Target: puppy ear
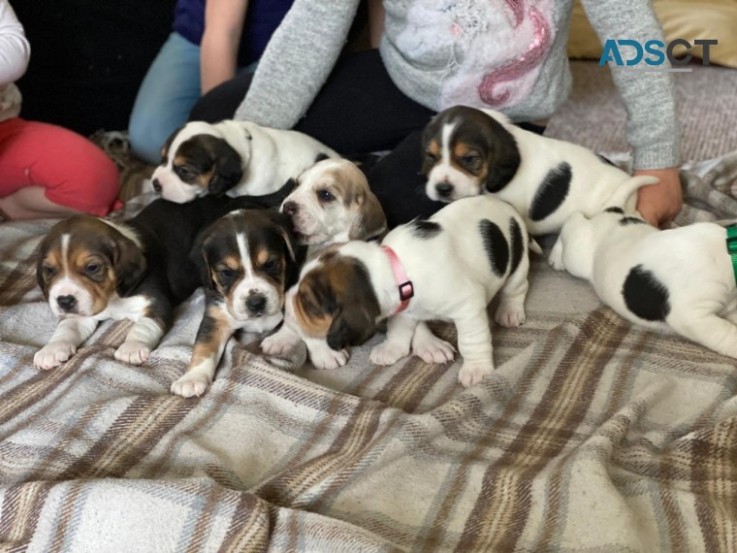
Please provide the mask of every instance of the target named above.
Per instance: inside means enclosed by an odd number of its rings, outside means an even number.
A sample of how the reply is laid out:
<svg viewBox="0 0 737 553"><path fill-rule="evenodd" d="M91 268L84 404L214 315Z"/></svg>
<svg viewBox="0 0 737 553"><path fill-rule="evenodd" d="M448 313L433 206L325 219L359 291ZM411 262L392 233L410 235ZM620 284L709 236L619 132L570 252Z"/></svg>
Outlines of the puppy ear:
<svg viewBox="0 0 737 553"><path fill-rule="evenodd" d="M362 344L374 335L376 328L375 318L379 315L368 309L363 305L350 302L346 302L341 310L334 317L329 329L327 336L327 343L333 349L338 351L350 346L357 346Z"/></svg>
<svg viewBox="0 0 737 553"><path fill-rule="evenodd" d="M359 214L351 226L348 237L352 240L365 240L383 235L387 229L387 222L385 214L381 205L377 198L372 192L368 191L358 197L358 204Z"/></svg>
<svg viewBox="0 0 737 553"><path fill-rule="evenodd" d="M430 171L435 166L435 161L429 158L426 154L428 146L433 137L437 135L437 127L440 120L439 116L436 115L425 127L422 133L421 142L421 152L420 152L422 163L420 173L422 176L427 177Z"/></svg>
<svg viewBox="0 0 737 553"><path fill-rule="evenodd" d="M490 128L487 135L488 143L488 150L487 159L488 169L485 187L488 192L497 192L506 186L514 177L521 162L519 150L514 136L493 118L489 117Z"/></svg>
<svg viewBox="0 0 737 553"><path fill-rule="evenodd" d="M121 297L125 297L129 295L141 281L145 274L147 269L147 262L140 247L134 242L121 234L118 238L113 240L114 244L113 266L117 277L117 284L116 288L117 294Z"/></svg>
<svg viewBox="0 0 737 553"><path fill-rule="evenodd" d="M380 314L380 307L366 269L360 264L353 264L351 270L350 283L337 303L338 311L334 317L327 334L327 343L333 350L341 350L348 346L355 346L363 344L376 332L376 320Z"/></svg>
<svg viewBox="0 0 737 553"><path fill-rule="evenodd" d="M242 159L239 153L229 144L223 140L219 140L214 146L213 153L214 163L213 174L208 185L208 192L213 195L217 196L221 196L240 182L243 176Z"/></svg>
<svg viewBox="0 0 737 553"><path fill-rule="evenodd" d="M212 278L207 257L206 244L210 229L206 228L198 234L190 251L188 258L189 261L200 276L200 282L204 288L214 290L215 284Z"/></svg>
<svg viewBox="0 0 737 553"><path fill-rule="evenodd" d="M48 252L49 242L49 235L47 235L38 246L36 252L36 280L43 294L44 298L48 299L48 289L46 281L43 275L43 262Z"/></svg>

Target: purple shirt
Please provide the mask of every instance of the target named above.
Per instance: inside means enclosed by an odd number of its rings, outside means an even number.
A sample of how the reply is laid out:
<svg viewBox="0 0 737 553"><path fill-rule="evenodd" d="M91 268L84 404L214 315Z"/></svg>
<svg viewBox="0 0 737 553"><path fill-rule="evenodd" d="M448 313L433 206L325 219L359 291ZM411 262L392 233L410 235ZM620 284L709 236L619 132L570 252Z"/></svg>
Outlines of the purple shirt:
<svg viewBox="0 0 737 553"><path fill-rule="evenodd" d="M250 0L242 33L238 59L238 65L243 68L260 58L273 32L278 26L292 4L293 0ZM173 30L194 44L200 44L204 30L205 0L178 0L175 7Z"/></svg>

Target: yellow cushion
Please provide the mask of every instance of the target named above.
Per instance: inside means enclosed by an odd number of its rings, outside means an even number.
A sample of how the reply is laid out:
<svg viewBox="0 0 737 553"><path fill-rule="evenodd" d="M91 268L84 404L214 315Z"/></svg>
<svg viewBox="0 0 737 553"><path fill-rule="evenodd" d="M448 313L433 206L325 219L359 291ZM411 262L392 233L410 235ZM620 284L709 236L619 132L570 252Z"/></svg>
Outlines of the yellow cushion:
<svg viewBox="0 0 737 553"><path fill-rule="evenodd" d="M692 43L696 39L717 39L719 44L710 46L710 63L737 68L737 0L657 0L653 4L656 15L662 24L667 43L679 37ZM568 54L570 58L600 59L602 51L602 46L598 36L591 26L581 5L579 0L575 0L573 9L568 46ZM689 53L696 57L701 57L701 46L694 46ZM681 47L674 49L675 55L682 55L685 49Z"/></svg>

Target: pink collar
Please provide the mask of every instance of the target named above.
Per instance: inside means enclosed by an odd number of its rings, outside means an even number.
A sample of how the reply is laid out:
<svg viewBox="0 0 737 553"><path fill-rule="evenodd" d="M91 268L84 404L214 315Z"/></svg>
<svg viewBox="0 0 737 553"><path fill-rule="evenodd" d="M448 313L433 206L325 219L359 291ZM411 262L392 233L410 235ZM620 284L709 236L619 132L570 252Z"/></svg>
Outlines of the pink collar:
<svg viewBox="0 0 737 553"><path fill-rule="evenodd" d="M381 247L388 257L399 292L400 304L393 314L398 314L407 308L409 304L409 300L414 296L413 284L408 278L402 264L394 250L388 246L382 245Z"/></svg>

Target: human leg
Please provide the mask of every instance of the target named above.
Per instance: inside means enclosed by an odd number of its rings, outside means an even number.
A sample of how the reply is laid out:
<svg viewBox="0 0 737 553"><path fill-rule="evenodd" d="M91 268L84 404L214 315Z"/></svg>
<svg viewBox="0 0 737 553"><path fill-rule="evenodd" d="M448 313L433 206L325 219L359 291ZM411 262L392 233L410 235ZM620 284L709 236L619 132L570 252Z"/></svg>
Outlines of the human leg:
<svg viewBox="0 0 737 553"><path fill-rule="evenodd" d="M0 207L9 218L60 217L76 211L106 216L116 201L119 188L119 175L116 166L100 149L87 139L67 129L53 125L16 119L12 123L13 132L0 138Z"/></svg>
<svg viewBox="0 0 737 553"><path fill-rule="evenodd" d="M161 148L171 133L186 122L191 108L200 97L200 48L174 31L162 47L145 76L137 95L129 122L129 134L132 151L139 157L147 162L155 164L159 162Z"/></svg>

